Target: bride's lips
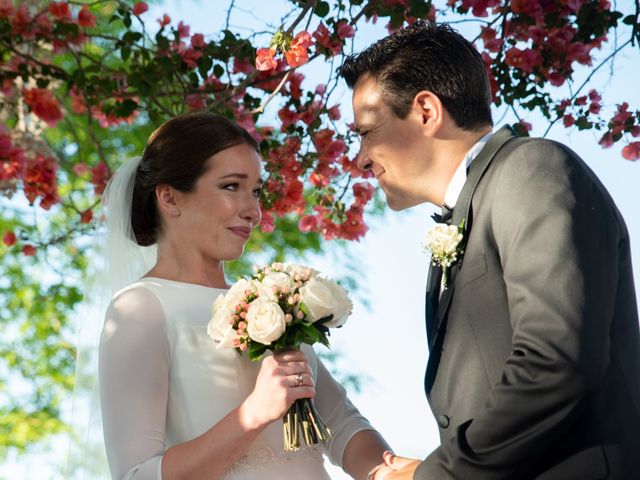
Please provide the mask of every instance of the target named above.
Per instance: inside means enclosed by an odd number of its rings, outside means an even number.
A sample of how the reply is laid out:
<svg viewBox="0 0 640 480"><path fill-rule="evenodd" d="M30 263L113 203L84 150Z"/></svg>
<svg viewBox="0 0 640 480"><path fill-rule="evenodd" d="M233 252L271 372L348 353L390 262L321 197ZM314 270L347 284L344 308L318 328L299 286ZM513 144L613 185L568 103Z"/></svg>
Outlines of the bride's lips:
<svg viewBox="0 0 640 480"><path fill-rule="evenodd" d="M251 228L247 227L229 227L228 229L232 232L246 240L250 237L251 232Z"/></svg>

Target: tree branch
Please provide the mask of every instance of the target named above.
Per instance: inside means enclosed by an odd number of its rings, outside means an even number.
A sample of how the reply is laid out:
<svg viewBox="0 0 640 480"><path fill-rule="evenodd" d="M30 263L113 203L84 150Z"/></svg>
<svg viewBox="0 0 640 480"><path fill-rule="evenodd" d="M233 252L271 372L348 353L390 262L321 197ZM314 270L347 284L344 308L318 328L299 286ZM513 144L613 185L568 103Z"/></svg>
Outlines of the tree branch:
<svg viewBox="0 0 640 480"><path fill-rule="evenodd" d="M257 108L248 112L247 114L263 113L265 108L268 104L279 92L283 87L286 81L289 77L293 69L289 69L285 74L278 85L274 90L262 104Z"/></svg>

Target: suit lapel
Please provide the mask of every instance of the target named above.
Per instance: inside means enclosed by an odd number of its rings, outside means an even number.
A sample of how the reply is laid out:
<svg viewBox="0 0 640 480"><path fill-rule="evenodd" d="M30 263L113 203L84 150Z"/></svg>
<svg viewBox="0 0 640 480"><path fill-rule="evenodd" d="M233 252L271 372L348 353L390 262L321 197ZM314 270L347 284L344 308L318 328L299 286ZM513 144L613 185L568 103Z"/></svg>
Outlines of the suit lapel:
<svg viewBox="0 0 640 480"><path fill-rule="evenodd" d="M451 225L460 225L464 219L464 242L468 237L471 227L472 219L470 215L470 208L472 197L479 182L494 157L505 144L517 136L509 126L502 128L495 132L482 150L471 164L466 181L454 210ZM455 280L463 260L462 255L448 273L447 286L440 297L439 301L436 301L437 309L435 313L431 313L431 318L427 317L427 324L430 352L425 380L425 389L428 394L432 386L440 359L441 350L445 333L447 313L455 287ZM436 267L431 266L430 277L431 271Z"/></svg>
<svg viewBox="0 0 640 480"><path fill-rule="evenodd" d="M435 331L439 294L442 272L440 268L431 264L430 265L428 275L426 296L425 305L425 312L427 336L429 348L432 348Z"/></svg>

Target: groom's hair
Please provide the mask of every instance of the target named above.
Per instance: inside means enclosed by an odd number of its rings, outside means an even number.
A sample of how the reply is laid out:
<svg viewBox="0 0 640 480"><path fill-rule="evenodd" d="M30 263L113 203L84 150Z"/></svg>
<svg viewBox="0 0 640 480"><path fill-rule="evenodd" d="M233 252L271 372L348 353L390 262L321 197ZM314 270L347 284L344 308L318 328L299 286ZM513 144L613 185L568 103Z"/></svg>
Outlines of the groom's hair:
<svg viewBox="0 0 640 480"><path fill-rule="evenodd" d="M490 84L483 59L473 45L447 24L419 21L376 42L360 53L348 56L339 71L351 89L363 75L370 74L376 79L385 102L401 120L407 116L417 93L426 89L436 94L459 128L467 130L475 130L493 124L490 111L491 99Z"/></svg>

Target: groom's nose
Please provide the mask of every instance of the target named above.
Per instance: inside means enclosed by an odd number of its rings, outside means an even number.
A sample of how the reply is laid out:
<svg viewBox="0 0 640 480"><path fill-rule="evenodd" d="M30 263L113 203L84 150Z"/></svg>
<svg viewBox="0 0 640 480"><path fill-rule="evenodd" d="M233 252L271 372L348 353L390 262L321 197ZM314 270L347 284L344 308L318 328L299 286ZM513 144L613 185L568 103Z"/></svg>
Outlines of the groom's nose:
<svg viewBox="0 0 640 480"><path fill-rule="evenodd" d="M373 163L366 153L363 149L361 149L357 157L356 163L359 169L363 171L369 171L372 169L372 165Z"/></svg>

